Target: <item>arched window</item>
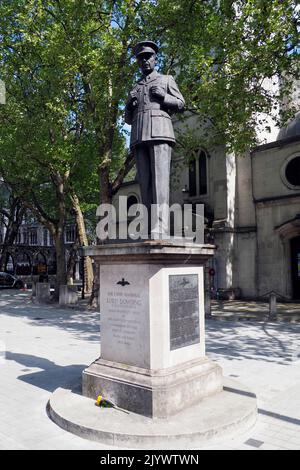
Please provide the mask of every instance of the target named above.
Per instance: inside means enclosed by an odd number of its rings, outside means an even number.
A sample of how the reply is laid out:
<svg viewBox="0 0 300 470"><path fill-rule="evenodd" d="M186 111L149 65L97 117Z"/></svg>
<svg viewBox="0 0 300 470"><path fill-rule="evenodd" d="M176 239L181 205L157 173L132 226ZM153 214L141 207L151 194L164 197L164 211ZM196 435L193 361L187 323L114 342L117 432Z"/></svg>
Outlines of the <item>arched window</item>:
<svg viewBox="0 0 300 470"><path fill-rule="evenodd" d="M14 274L14 261L12 257L8 252L6 256L5 272L9 273L10 274Z"/></svg>
<svg viewBox="0 0 300 470"><path fill-rule="evenodd" d="M193 197L205 195L208 193L208 182L207 159L207 154L204 150L200 149L200 150L195 151L190 162L189 167L189 196Z"/></svg>
<svg viewBox="0 0 300 470"><path fill-rule="evenodd" d="M193 158L189 165L189 195L192 196L196 196L197 194L197 171L196 158Z"/></svg>
<svg viewBox="0 0 300 470"><path fill-rule="evenodd" d="M29 232L29 244L32 245L37 245L38 241L37 236L37 229L35 228L31 228Z"/></svg>
<svg viewBox="0 0 300 470"><path fill-rule="evenodd" d="M68 243L74 243L76 239L76 226L72 225L73 226L67 226L65 232L65 242Z"/></svg>
<svg viewBox="0 0 300 470"><path fill-rule="evenodd" d="M29 255L26 253L22 253L18 255L16 262L16 274L19 275L27 275L31 274L31 263Z"/></svg>
<svg viewBox="0 0 300 470"><path fill-rule="evenodd" d="M44 246L48 246L48 230L44 228L43 231L43 244Z"/></svg>
<svg viewBox="0 0 300 470"><path fill-rule="evenodd" d="M129 195L127 198L127 212L129 211L130 207L131 207L136 204L138 204L138 199L136 195Z"/></svg>
<svg viewBox="0 0 300 470"><path fill-rule="evenodd" d="M29 243L29 231L26 227L24 230L23 228L22 237L23 238L22 242L24 245L28 245Z"/></svg>

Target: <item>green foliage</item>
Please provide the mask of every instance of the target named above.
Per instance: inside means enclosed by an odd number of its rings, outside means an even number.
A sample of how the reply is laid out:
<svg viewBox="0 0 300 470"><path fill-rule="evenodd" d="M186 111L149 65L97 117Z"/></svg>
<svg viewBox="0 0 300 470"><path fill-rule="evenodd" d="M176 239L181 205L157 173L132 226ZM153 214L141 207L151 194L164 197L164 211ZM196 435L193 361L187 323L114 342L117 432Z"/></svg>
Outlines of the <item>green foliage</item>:
<svg viewBox="0 0 300 470"><path fill-rule="evenodd" d="M88 209L98 201L99 177L102 171L108 171L112 183L128 156L122 125L122 116L126 97L136 71L136 66L131 59L133 46L141 34L143 15L153 8L153 1L136 2L132 0L108 1L66 0L62 1L24 0L2 0L0 7L0 52L1 76L7 87L7 105L1 109L0 150L1 158L0 162L4 176L17 186L23 194L33 191L41 203L49 203L47 209L54 217L57 206L57 200L54 192L57 176L61 177L67 193L69 188L77 192L84 208Z"/></svg>
<svg viewBox="0 0 300 470"><path fill-rule="evenodd" d="M156 37L162 45L164 56L163 65L165 71L176 74L182 91L187 100L188 107L203 117L211 120L216 131L213 137L213 143L224 142L237 151L243 151L256 143L255 128L258 113L274 114L278 109L281 99L291 94L292 82L291 77L299 78L299 6L297 0L220 0L202 1L192 0L180 1L157 0L155 24ZM269 85L276 81L276 77L281 80L281 92L271 90ZM282 112L283 122L290 114ZM263 117L261 125L268 125ZM282 83L284 76L289 78Z"/></svg>
<svg viewBox="0 0 300 470"><path fill-rule="evenodd" d="M137 67L132 57L132 48L138 40L148 38L157 41L161 47L160 65L163 73L173 73L186 99L188 108L213 125L214 133L205 132L181 135L179 139L187 154L195 139L206 145L225 143L234 150L243 151L256 143L255 128L258 113L273 114L283 96L290 94L291 80L285 80L281 93L274 93L265 86L267 81L286 76L299 77L298 43L299 15L295 0L209 0L205 1L193 0L95 0L2 0L0 6L0 74L7 87L7 105L0 105L0 165L4 177L18 187L19 193L34 196L52 218L58 217L59 205L56 191L58 178L62 179L66 196L71 189L77 193L83 209L89 213L98 202L99 181L106 182L101 176L108 174L108 185L99 189L109 194L109 185L116 180L128 157L123 129L123 111L127 94L137 73Z"/></svg>

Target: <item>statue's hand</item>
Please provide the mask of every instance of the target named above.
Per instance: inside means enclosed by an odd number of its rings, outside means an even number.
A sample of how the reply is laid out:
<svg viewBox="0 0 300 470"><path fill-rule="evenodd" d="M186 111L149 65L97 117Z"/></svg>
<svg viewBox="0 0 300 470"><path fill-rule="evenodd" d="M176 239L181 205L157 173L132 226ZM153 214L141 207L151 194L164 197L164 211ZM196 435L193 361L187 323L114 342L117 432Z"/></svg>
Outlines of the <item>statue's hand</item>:
<svg viewBox="0 0 300 470"><path fill-rule="evenodd" d="M152 96L161 100L163 100L165 98L166 92L162 87L155 85L151 87L151 92Z"/></svg>
<svg viewBox="0 0 300 470"><path fill-rule="evenodd" d="M129 102L128 104L132 107L136 107L138 103L138 96L136 91L131 91L129 94Z"/></svg>

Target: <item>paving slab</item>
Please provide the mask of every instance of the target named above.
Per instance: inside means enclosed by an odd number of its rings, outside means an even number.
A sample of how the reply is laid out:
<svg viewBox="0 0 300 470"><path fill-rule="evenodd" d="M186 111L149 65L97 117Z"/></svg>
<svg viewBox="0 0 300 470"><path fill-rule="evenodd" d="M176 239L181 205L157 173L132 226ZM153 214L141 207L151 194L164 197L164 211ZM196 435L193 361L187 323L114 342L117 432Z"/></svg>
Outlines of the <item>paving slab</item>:
<svg viewBox="0 0 300 470"><path fill-rule="evenodd" d="M1 377L0 398L0 449L24 449L87 449L110 450L110 446L86 440L65 431L52 422L47 415L46 406L54 390L59 387L69 390L77 382L82 370L100 355L99 313L87 310L86 305L75 308L59 308L55 305L41 306L32 305L29 292L4 291L0 292L0 368ZM206 340L208 357L221 365L224 375L245 384L258 396L258 417L256 425L249 431L232 439L227 439L212 446L206 445L201 448L263 450L270 448L300 449L300 329L299 323L258 321L254 319L245 321L233 319L219 321L207 320ZM256 449L244 443L251 438L265 443Z"/></svg>

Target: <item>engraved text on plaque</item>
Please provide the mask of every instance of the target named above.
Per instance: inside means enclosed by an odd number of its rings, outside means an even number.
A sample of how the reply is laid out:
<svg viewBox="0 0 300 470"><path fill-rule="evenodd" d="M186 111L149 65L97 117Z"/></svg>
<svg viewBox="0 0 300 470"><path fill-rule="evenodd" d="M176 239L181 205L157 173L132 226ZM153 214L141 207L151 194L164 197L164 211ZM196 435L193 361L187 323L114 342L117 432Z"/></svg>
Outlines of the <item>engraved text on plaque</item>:
<svg viewBox="0 0 300 470"><path fill-rule="evenodd" d="M198 274L189 274L185 275L169 275L169 301L170 323L170 349L173 350L199 343L200 341L199 314Z"/></svg>

